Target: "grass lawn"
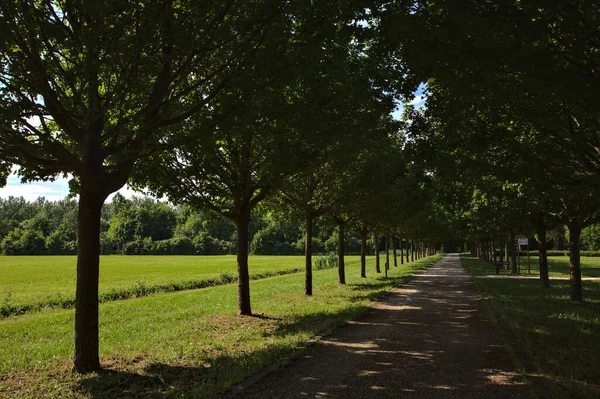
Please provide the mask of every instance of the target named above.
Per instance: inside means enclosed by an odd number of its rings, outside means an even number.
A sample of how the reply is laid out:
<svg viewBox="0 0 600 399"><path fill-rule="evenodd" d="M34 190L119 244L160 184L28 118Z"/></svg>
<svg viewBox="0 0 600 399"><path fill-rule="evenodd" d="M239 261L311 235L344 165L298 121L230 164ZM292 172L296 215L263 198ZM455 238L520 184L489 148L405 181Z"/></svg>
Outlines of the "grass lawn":
<svg viewBox="0 0 600 399"><path fill-rule="evenodd" d="M128 256L111 255L100 257L100 283L99 290L102 301L131 296L141 296L152 291L175 291L185 287L196 288L209 280L219 281L222 274L236 275L236 259L234 255L214 256ZM36 310L46 307L70 307L74 301L76 281L76 256L0 256L0 307L15 309L30 308ZM303 270L304 260L303 256L249 256L250 278ZM349 264L358 264L359 256L351 256L347 258Z"/></svg>
<svg viewBox="0 0 600 399"><path fill-rule="evenodd" d="M569 276L569 256L553 256L548 258L548 262L549 276L562 277ZM581 257L582 277L600 277L600 257ZM495 266L482 261L481 263L472 266L471 274L476 275L490 275L495 274ZM531 275L535 276L539 276L538 257L530 257ZM529 275L528 270L528 262L526 256L522 256L520 261L521 263L521 275ZM501 270L501 274L506 275L510 275L510 270Z"/></svg>
<svg viewBox="0 0 600 399"><path fill-rule="evenodd" d="M375 275L373 263L369 261L367 279L359 278L359 265L355 262L347 266L347 285L337 285L337 268L314 272L314 296L306 297L303 293L304 275L300 273L251 281L251 294L254 317L236 316L237 286L232 284L197 290L158 294L146 297L108 302L100 305L100 337L101 359L105 371L84 376L70 373L73 344L73 310L58 310L0 319L0 397L29 398L77 398L150 397L154 398L181 397L212 397L284 356L289 355L303 342L362 314L368 304L409 275L433 263L439 255L390 269L388 279Z"/></svg>
<svg viewBox="0 0 600 399"><path fill-rule="evenodd" d="M538 280L512 279L476 279L475 283L480 294L485 308L499 329L503 338L510 349L517 366L525 373L535 372L540 379L530 378L536 385L541 397L565 398L569 397L588 398L600 398L600 281L583 281L585 303L575 303L569 300L569 280L551 280L552 289L540 289ZM480 274L488 267L483 261L463 255L460 260L468 271ZM586 258L594 263L598 258ZM556 258L552 258L553 264Z"/></svg>

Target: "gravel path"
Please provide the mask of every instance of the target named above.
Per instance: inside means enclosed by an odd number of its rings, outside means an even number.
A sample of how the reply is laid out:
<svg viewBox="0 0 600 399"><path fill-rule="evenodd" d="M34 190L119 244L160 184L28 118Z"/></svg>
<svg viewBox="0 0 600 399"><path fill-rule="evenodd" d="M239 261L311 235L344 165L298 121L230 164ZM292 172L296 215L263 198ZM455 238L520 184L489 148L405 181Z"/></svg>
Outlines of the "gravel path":
<svg viewBox="0 0 600 399"><path fill-rule="evenodd" d="M244 390L231 392L225 397L232 398L487 398L515 398L526 397L528 388L513 370L508 356L492 326L486 321L480 308L471 278L463 270L458 256L448 255L433 266L392 291L390 295L378 302L359 320L350 322L314 345L288 365L262 378Z"/></svg>

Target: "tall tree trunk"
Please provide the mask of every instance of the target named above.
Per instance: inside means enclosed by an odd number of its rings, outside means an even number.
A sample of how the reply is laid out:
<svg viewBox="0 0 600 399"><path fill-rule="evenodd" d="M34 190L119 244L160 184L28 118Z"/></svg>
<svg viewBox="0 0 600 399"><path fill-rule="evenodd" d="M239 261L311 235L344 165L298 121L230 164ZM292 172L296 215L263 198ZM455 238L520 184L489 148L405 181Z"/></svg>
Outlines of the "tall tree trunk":
<svg viewBox="0 0 600 399"><path fill-rule="evenodd" d="M238 283L238 315L252 315L251 309L250 296L249 271L248 264L248 243L249 235L248 231L250 218L250 212L243 212L236 218L235 222L237 233L237 261Z"/></svg>
<svg viewBox="0 0 600 399"><path fill-rule="evenodd" d="M544 222L536 222L536 232L538 236L539 263L540 283L540 288L550 288L549 273L548 269L547 256L547 228Z"/></svg>
<svg viewBox="0 0 600 399"><path fill-rule="evenodd" d="M410 246L408 238L405 243L406 243L406 263L409 263L409 248Z"/></svg>
<svg viewBox="0 0 600 399"><path fill-rule="evenodd" d="M374 235L374 243L376 262L376 273L381 273L380 263L379 248L379 239L377 235L375 233Z"/></svg>
<svg viewBox="0 0 600 399"><path fill-rule="evenodd" d="M366 278L366 260L367 240L368 232L366 229L362 229L360 233L361 237L361 262L360 277L362 278Z"/></svg>
<svg viewBox="0 0 600 399"><path fill-rule="evenodd" d="M509 246L511 253L511 262L512 268L511 272L513 275L518 273L517 272L517 266L516 251L515 244L516 240L515 233L511 231L510 237L510 241Z"/></svg>
<svg viewBox="0 0 600 399"><path fill-rule="evenodd" d="M385 250L386 254L385 271L385 277L388 277L388 271L390 263L389 243L389 236L386 236L385 239Z"/></svg>
<svg viewBox="0 0 600 399"><path fill-rule="evenodd" d="M305 295L310 296L312 295L312 244L312 231L313 219L311 215L306 218L306 226L305 237L306 241L305 246L305 286L304 291Z"/></svg>
<svg viewBox="0 0 600 399"><path fill-rule="evenodd" d="M106 196L98 193L97 187L88 188L86 182L82 181L82 187L80 193L78 216L79 222L78 237L77 274L75 311L75 348L73 368L75 372L86 373L100 369L99 354L98 296L99 278L100 232L101 210Z"/></svg>
<svg viewBox="0 0 600 399"><path fill-rule="evenodd" d="M345 275L344 252L344 225L339 223L338 228L338 276L339 284L346 284L345 279Z"/></svg>
<svg viewBox="0 0 600 399"><path fill-rule="evenodd" d="M491 243L492 247L493 255L493 264L495 265L497 262L497 254L495 248L496 248L496 244L494 240L492 239Z"/></svg>
<svg viewBox="0 0 600 399"><path fill-rule="evenodd" d="M568 224L570 247L570 286L571 290L570 295L571 300L583 302L582 281L580 259L580 240L581 232L583 227L581 221L577 219L571 219Z"/></svg>
<svg viewBox="0 0 600 399"><path fill-rule="evenodd" d="M399 244L400 260L401 264L404 264L404 258L402 242L402 237L400 237L399 240Z"/></svg>
<svg viewBox="0 0 600 399"><path fill-rule="evenodd" d="M394 266L396 267L398 266L397 255L397 250L396 246L397 246L396 242L396 238L394 237L392 237L392 244L393 252Z"/></svg>
<svg viewBox="0 0 600 399"><path fill-rule="evenodd" d="M415 258L414 259L414 254L415 244L413 240L411 240L410 248L410 252L411 262L414 262Z"/></svg>

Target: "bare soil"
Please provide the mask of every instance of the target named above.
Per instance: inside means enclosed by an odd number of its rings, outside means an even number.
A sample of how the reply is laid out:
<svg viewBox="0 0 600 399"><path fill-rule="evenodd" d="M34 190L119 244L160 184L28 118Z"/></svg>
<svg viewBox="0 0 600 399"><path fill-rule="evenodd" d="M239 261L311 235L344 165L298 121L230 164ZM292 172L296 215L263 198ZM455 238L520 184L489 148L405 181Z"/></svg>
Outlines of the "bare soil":
<svg viewBox="0 0 600 399"><path fill-rule="evenodd" d="M520 398L529 396L530 388L514 370L508 355L492 325L486 320L480 307L472 280L463 270L458 255L448 255L436 264L395 289L389 295L378 302L359 320L351 322L313 345L286 366L259 379L255 378L231 390L225 398L393 398Z"/></svg>

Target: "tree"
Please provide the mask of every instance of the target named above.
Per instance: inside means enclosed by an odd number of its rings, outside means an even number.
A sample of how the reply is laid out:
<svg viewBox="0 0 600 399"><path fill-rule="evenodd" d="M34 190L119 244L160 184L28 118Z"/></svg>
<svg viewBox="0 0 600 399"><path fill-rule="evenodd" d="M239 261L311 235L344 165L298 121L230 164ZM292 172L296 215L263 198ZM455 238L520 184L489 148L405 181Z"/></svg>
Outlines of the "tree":
<svg viewBox="0 0 600 399"><path fill-rule="evenodd" d="M79 193L79 221L75 331L74 371L87 372L100 368L98 353L98 287L101 208L107 196L124 185L138 160L161 148L163 129L181 122L200 110L229 82L225 71L241 63L259 45L273 17L282 9L268 1L211 3L182 0L144 3L31 1L3 0L0 4L2 38L0 42L0 180L3 184L12 164L21 165L19 172L24 180L51 179L58 175L70 173L76 177L72 188Z"/></svg>

